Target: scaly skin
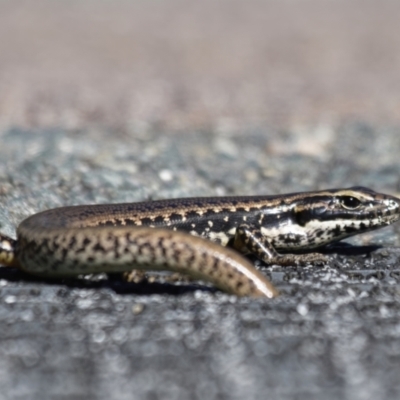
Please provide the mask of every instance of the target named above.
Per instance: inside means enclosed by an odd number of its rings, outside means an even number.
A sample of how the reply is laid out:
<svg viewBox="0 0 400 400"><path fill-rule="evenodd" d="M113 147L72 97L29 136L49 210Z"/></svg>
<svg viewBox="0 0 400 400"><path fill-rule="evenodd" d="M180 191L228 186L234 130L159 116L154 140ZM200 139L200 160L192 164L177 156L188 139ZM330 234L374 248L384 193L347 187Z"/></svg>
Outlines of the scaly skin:
<svg viewBox="0 0 400 400"><path fill-rule="evenodd" d="M306 252L349 236L386 226L398 220L400 216L400 200L392 196L377 193L365 188L349 188L271 196L174 199L148 202L104 205L89 205L59 208L33 215L22 222L17 229L17 241L0 235L0 263L19 267L29 273L51 277L67 276L101 272L121 272L135 269L176 271L211 282L219 288L239 296L274 297L278 293L270 282L243 257L236 252L223 246L230 246L243 253L251 253L268 264L301 264L324 260L321 255L314 253L298 255L277 253L301 250Z"/></svg>

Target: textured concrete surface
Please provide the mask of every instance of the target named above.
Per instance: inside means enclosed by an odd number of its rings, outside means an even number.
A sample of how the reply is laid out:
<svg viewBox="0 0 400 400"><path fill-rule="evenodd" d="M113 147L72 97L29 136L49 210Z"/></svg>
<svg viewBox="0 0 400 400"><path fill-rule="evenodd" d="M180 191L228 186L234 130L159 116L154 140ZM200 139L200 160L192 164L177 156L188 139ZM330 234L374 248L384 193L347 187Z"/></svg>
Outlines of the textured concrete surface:
<svg viewBox="0 0 400 400"><path fill-rule="evenodd" d="M0 8L0 46L0 229L13 236L18 222L35 212L60 205L128 201L185 196L276 193L360 184L394 194L400 194L399 170L400 166L398 2L318 2L314 0L294 2L164 2L52 2L41 0L32 5L28 2L2 2ZM290 400L315 399L395 400L400 396L400 224L352 239L351 246L340 245L329 251L331 261L326 267L266 267L258 264L283 294L273 301L237 299L195 282L166 283L162 275L153 283L128 284L102 276L72 281L47 282L31 278L13 269L0 269L0 399L286 399Z"/></svg>
<svg viewBox="0 0 400 400"><path fill-rule="evenodd" d="M89 398L148 399L226 398L327 399L397 399L400 393L398 378L400 358L400 273L399 226L395 226L355 239L356 248L338 247L326 267L262 268L282 292L282 297L272 301L238 299L195 284L175 286L161 283L127 284L99 277L94 280L55 283L36 281L14 270L0 270L0 384L4 398L55 399ZM325 150L330 153L330 161L297 154L279 155L268 149L268 142L278 140L280 134L270 130L232 134L214 132L171 134L147 132L144 136L135 132L117 139L108 132L69 133L64 131L37 132L17 130L3 131L1 138L1 223L3 232L13 232L18 221L36 211L64 204L78 204L180 196L244 193L271 193L319 187L331 187L356 183L390 190L397 187L399 130L384 130L354 124L337 130ZM372 169L370 160L377 160Z"/></svg>

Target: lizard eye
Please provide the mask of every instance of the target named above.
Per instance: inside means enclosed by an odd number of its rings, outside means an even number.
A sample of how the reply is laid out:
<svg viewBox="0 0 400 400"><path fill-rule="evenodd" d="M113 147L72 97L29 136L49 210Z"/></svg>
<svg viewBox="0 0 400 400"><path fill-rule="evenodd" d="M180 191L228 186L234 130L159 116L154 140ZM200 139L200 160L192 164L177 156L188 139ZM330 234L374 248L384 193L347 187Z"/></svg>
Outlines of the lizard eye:
<svg viewBox="0 0 400 400"><path fill-rule="evenodd" d="M354 197L350 196L342 196L340 199L340 203L345 209L354 210L358 208L361 204L361 201L358 199Z"/></svg>

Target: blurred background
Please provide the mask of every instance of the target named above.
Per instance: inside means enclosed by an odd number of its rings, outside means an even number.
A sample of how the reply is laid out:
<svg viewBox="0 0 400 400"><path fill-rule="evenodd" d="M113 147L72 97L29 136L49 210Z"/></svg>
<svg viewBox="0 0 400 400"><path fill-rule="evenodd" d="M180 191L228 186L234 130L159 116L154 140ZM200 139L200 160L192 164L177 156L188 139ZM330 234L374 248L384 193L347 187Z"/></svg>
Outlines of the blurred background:
<svg viewBox="0 0 400 400"><path fill-rule="evenodd" d="M155 1L61 1L39 0L34 2L24 1L4 1L0 4L0 125L3 129L11 126L34 127L58 127L73 129L102 125L118 130L129 130L155 126L173 130L224 127L230 129L240 129L244 124L258 126L268 125L297 131L308 125L335 124L350 120L396 124L400 121L400 37L398 30L400 2L387 0L381 2L366 0L323 2L316 0L284 1L191 1L177 0Z"/></svg>

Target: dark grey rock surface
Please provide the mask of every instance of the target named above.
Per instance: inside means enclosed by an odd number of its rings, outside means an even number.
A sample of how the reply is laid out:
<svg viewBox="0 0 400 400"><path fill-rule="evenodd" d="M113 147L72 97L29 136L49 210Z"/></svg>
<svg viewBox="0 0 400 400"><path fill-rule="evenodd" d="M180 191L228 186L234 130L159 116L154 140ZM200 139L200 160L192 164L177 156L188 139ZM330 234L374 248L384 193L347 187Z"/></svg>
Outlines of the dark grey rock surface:
<svg viewBox="0 0 400 400"><path fill-rule="evenodd" d="M323 399L397 399L400 395L399 373L400 357L400 229L396 225L352 240L357 247L338 246L331 254L331 261L326 267L261 267L283 294L275 300L239 299L198 284L126 283L104 277L72 281L45 282L33 279L13 269L0 270L0 398L9 399L198 399ZM360 184L395 193L398 189L400 131L394 128L385 129L353 123L331 131L319 157L298 153L286 154L273 149L271 144L296 142L294 133L262 129L236 132L189 132L170 134L154 131L136 131L114 134L106 130L75 132L56 130L41 131L12 129L1 132L1 231L12 234L19 221L35 212L60 205L126 201L182 196L271 193ZM316 142L325 130L314 131Z"/></svg>

